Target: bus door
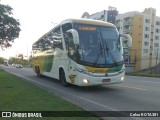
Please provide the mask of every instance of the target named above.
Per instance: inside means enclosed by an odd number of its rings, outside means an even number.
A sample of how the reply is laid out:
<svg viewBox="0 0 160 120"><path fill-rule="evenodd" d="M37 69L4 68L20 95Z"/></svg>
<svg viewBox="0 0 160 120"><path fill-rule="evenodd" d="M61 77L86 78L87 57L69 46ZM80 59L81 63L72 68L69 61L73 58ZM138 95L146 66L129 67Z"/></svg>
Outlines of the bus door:
<svg viewBox="0 0 160 120"><path fill-rule="evenodd" d="M77 63L76 64L77 59L76 50L77 50L76 46L73 41L73 37L71 33L68 33L68 49L67 47L68 50L67 51L69 59L68 60L68 75L71 83L74 84L78 81L76 79L77 75L77 72L75 68Z"/></svg>
<svg viewBox="0 0 160 120"><path fill-rule="evenodd" d="M71 23L67 23L63 25L62 26L62 30L64 38L65 44L66 49L68 57L68 63L67 67L68 71L68 75L65 77L68 77L70 83L75 84L77 83L76 77L77 75L76 68L75 70L76 62L76 47L73 41L73 37L72 34L67 32L67 30L72 29L72 25Z"/></svg>

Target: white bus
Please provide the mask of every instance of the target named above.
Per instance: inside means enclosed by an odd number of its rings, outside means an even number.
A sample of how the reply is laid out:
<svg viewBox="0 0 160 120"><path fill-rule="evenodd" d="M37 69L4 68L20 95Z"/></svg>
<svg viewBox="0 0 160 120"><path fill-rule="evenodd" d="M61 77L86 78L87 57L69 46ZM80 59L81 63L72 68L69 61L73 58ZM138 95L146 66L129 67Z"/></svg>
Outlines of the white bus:
<svg viewBox="0 0 160 120"><path fill-rule="evenodd" d="M54 78L61 81L63 86L67 86L68 84L72 84L80 86L104 85L106 84L119 83L124 80L125 72L125 67L123 57L123 52L122 41L121 36L125 37L128 42L128 46L130 47L132 41L130 35L120 35L114 25L110 23L95 20L83 19L67 19L62 22L51 30L45 34L37 41L33 44L32 49L32 61L33 68L38 77L41 77L42 75Z"/></svg>

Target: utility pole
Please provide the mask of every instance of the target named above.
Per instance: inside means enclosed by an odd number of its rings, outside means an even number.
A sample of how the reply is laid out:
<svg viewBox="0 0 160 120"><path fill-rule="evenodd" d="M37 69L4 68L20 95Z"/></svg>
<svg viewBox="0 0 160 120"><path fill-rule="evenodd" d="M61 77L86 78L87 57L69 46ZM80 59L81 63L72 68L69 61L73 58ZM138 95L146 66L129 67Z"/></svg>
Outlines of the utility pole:
<svg viewBox="0 0 160 120"><path fill-rule="evenodd" d="M158 54L159 48L158 50L157 48L156 57L156 64L157 66Z"/></svg>
<svg viewBox="0 0 160 120"><path fill-rule="evenodd" d="M28 39L27 41L27 61L28 59Z"/></svg>

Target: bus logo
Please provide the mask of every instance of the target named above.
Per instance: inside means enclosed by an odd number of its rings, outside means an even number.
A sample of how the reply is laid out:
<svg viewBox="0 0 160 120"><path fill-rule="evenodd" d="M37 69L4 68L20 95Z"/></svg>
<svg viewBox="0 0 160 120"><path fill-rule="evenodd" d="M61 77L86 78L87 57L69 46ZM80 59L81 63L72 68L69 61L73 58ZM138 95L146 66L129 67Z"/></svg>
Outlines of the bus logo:
<svg viewBox="0 0 160 120"><path fill-rule="evenodd" d="M11 112L2 112L2 117L11 117Z"/></svg>

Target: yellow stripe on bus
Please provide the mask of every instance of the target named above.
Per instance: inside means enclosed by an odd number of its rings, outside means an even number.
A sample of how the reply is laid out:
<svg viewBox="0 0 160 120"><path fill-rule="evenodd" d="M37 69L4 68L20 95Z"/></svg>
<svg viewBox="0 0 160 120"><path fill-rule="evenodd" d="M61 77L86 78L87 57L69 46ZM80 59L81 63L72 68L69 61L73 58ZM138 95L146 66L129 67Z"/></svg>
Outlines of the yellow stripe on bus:
<svg viewBox="0 0 160 120"><path fill-rule="evenodd" d="M83 66L90 72L95 73L108 73L108 68L96 68L87 66Z"/></svg>

